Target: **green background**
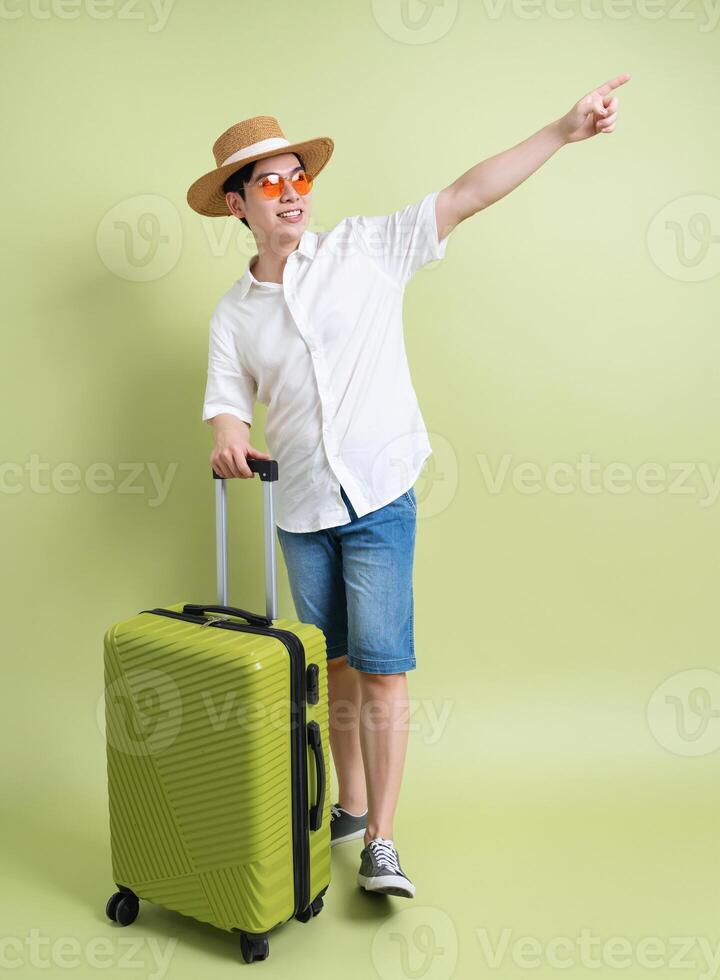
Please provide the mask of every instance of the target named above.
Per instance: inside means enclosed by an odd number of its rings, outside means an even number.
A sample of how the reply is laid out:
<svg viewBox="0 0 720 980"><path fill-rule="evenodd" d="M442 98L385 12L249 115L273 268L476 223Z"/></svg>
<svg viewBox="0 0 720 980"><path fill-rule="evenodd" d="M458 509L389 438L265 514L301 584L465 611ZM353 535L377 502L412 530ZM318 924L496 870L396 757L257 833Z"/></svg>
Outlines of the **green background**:
<svg viewBox="0 0 720 980"><path fill-rule="evenodd" d="M701 950L718 944L718 789L717 504L698 474L718 470L718 158L720 138L712 122L718 81L718 33L701 5L446 3L175 2L164 22L149 6L7 2L0 17L3 54L3 397L3 868L0 940L16 976L36 974L26 939L37 929L53 974L157 976L148 943L173 941L170 977L233 976L242 967L236 938L147 905L132 929L120 930L103 918L111 882L103 736L95 715L103 694L102 637L107 626L148 606L214 597L211 430L200 421L210 313L255 251L249 232L236 220L199 218L185 203L187 186L212 166L211 143L232 122L257 114L275 115L291 141L329 134L337 148L314 188L311 228L323 231L351 213L383 214L417 200L558 117L589 89L626 70L617 132L564 148L515 192L454 230L444 259L418 272L405 293L405 335L412 375L435 452L417 484L416 670L408 675L414 722L394 833L402 863L418 889L415 901L364 895L354 886L361 840L333 849L333 876L322 917L274 933L263 976L284 976L293 968L317 977L615 976L715 976ZM236 482L231 490L231 598L249 608L263 607L260 485ZM620 461L633 475L624 494L595 474L598 491L557 492L545 483L552 463L576 464L585 453L603 468ZM597 970L572 951L569 968L552 965L548 942L578 942L584 928L599 939ZM541 475L538 493L512 482L513 466L531 461ZM658 492L637 485L639 467L652 462L666 469ZM111 466L103 493L77 482L98 462ZM155 502L147 465L174 474L165 498ZM505 484L494 493L480 462L495 470L505 456L511 464ZM541 946L535 969L522 959L518 941L531 935ZM88 942L107 939L106 969L89 962ZM280 614L294 612L280 553ZM508 946L493 967L481 939L496 945L505 930ZM120 487L132 462L142 469L132 493ZM24 468L33 456L46 468L39 485ZM671 485L680 462L690 468L684 491ZM260 449L264 408L257 405L253 440ZM654 940L652 969L638 952ZM130 932L142 944L128 965Z"/></svg>

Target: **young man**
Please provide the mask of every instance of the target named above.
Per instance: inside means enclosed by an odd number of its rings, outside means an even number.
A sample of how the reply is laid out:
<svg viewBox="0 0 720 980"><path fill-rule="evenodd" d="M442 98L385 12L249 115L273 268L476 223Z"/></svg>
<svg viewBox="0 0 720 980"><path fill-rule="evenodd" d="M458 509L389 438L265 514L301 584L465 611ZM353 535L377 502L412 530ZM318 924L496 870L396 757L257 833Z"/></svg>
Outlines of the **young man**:
<svg viewBox="0 0 720 980"><path fill-rule="evenodd" d="M615 130L619 100L610 93L631 77L625 73L587 94L567 113L517 145L476 165L448 186L386 216L349 216L327 232L310 232L313 180L330 159L335 144L328 136L290 144L273 116L252 117L229 128L213 145L217 167L192 184L187 203L201 215L238 217L251 229L258 249L241 277L220 300L211 318L208 369L203 415L215 431L210 463L224 477L252 478L246 458L277 458L279 470L276 523L297 615L323 629L327 642L331 747L339 785L339 800L332 807L332 844L364 837L357 882L369 891L414 897L415 887L400 865L392 831L407 746L407 671L415 668L412 579L416 522L415 481L432 450L411 381L403 341L402 304L405 285L420 267L445 255L448 235L459 223L512 191L563 145ZM265 436L271 455L252 447L250 432L255 399L267 406Z"/></svg>

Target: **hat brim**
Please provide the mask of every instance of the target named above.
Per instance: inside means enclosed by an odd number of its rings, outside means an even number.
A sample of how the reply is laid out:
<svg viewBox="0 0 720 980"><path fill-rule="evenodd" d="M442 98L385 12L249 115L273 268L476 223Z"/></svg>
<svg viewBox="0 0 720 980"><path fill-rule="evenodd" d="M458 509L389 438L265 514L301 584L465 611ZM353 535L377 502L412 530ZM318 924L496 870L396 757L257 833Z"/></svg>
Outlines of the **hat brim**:
<svg viewBox="0 0 720 980"><path fill-rule="evenodd" d="M334 141L328 137L318 137L310 140L296 143L217 168L205 174L192 183L187 192L187 201L190 207L199 214L207 216L229 216L233 213L229 210L222 188L223 184L231 175L254 161L283 154L296 152L302 155L307 172L314 178L324 167L331 157L334 147Z"/></svg>

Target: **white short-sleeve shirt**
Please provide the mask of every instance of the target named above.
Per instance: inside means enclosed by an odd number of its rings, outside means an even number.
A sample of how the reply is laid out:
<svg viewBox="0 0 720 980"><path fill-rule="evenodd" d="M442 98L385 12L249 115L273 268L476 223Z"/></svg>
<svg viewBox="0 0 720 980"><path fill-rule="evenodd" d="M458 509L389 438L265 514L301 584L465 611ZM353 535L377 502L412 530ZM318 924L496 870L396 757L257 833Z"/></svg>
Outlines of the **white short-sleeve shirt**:
<svg viewBox="0 0 720 980"><path fill-rule="evenodd" d="M269 453L279 462L275 509L277 525L287 531L307 532L350 523L350 516L339 490L342 485L359 517L386 505L412 486L432 450L410 376L403 336L402 309L405 284L420 267L444 256L448 238L438 242L434 193L386 216L348 216L327 232L304 231L296 249L287 257L282 284L257 281L250 270L257 257L251 258L245 272L219 301L210 321L208 371L202 418L206 420L226 411L251 424L255 399L267 406L265 436Z"/></svg>

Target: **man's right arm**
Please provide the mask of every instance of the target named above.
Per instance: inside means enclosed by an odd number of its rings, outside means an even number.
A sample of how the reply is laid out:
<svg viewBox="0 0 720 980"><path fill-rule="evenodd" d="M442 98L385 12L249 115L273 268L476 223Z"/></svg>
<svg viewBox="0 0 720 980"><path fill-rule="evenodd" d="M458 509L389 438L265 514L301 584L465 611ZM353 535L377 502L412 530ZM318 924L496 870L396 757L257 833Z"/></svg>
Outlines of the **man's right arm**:
<svg viewBox="0 0 720 980"><path fill-rule="evenodd" d="M214 444L210 457L212 467L220 476L249 478L255 475L246 462L246 458L271 459L269 455L254 448L250 441L250 430L257 387L256 379L241 365L232 337L216 312L211 319L208 354L208 373L203 408L203 419L213 426Z"/></svg>

